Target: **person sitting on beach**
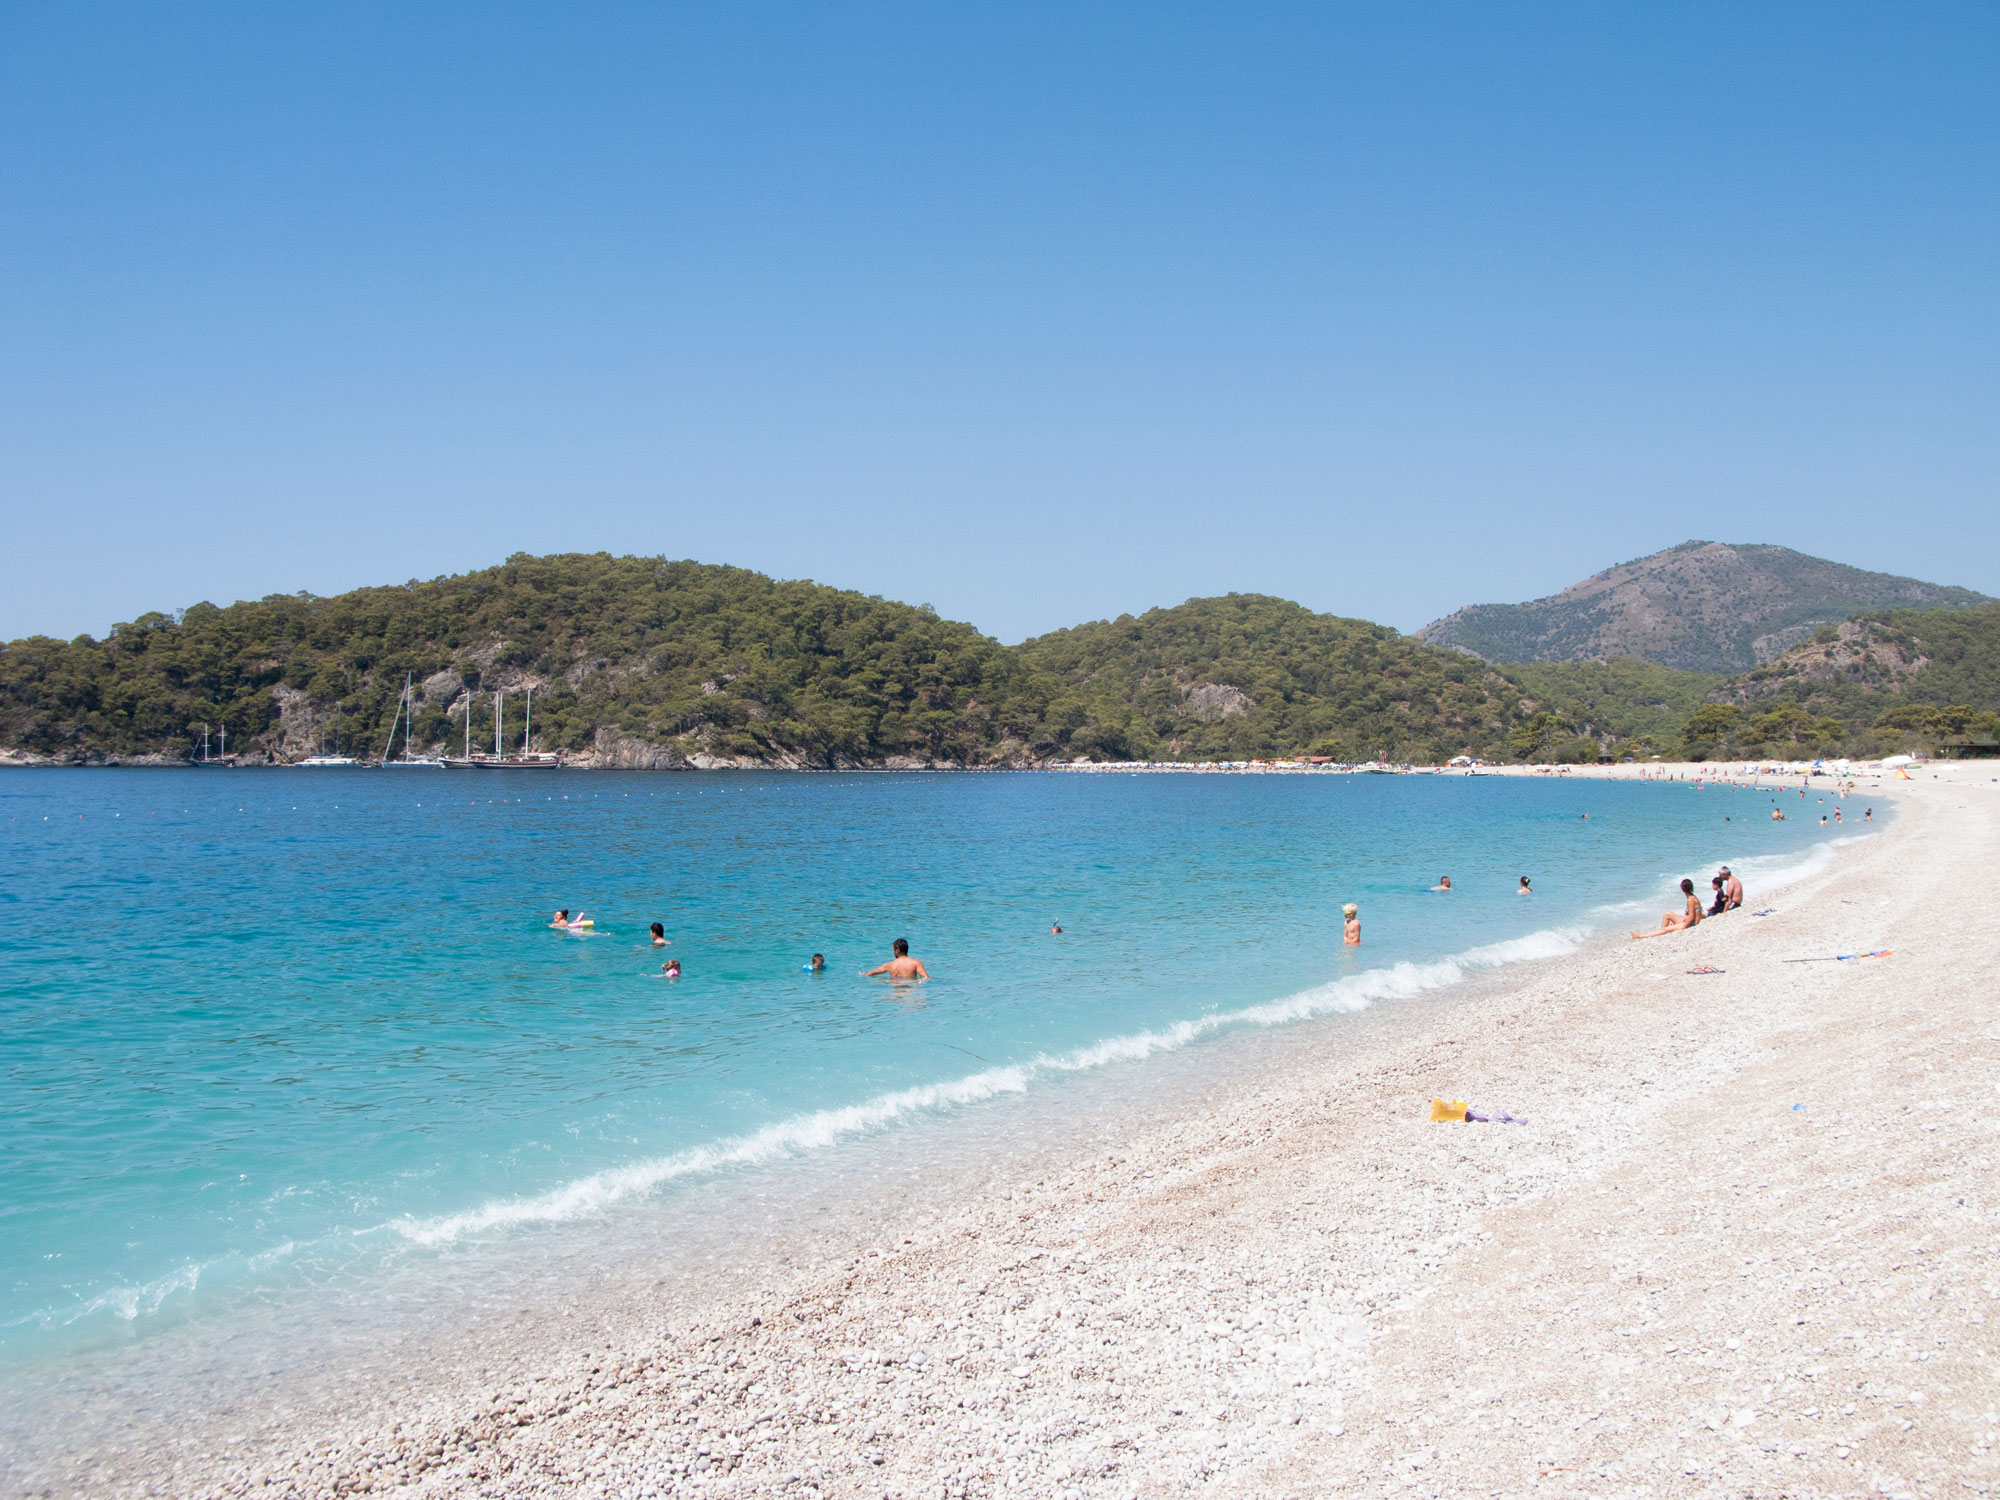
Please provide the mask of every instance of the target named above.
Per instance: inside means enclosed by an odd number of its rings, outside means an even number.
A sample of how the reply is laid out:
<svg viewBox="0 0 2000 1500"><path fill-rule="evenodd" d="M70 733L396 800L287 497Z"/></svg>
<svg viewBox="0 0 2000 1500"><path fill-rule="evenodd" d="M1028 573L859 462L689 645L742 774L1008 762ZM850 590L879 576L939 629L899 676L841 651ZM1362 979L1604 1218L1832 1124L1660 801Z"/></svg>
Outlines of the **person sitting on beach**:
<svg viewBox="0 0 2000 1500"><path fill-rule="evenodd" d="M669 959L662 967L662 975L667 978L676 980L682 976L682 967L679 959Z"/></svg>
<svg viewBox="0 0 2000 1500"><path fill-rule="evenodd" d="M1717 916L1722 914L1728 909L1723 877L1717 874L1711 881L1713 895L1711 904L1706 912L1706 916Z"/></svg>
<svg viewBox="0 0 2000 1500"><path fill-rule="evenodd" d="M1699 898L1695 895L1692 880L1684 878L1679 885L1685 899L1685 910L1680 913L1670 912L1663 913L1660 927L1653 931L1644 933L1633 931L1628 936L1636 940L1687 930L1698 924L1704 918Z"/></svg>
<svg viewBox="0 0 2000 1500"><path fill-rule="evenodd" d="M806 972L818 974L824 972L826 964L823 954L814 953L805 969Z"/></svg>
<svg viewBox="0 0 2000 1500"><path fill-rule="evenodd" d="M1724 888L1728 899L1726 909L1733 910L1742 906L1744 899L1744 888L1739 878L1734 875L1729 866L1725 865L1720 866L1719 873L1724 882Z"/></svg>
<svg viewBox="0 0 2000 1500"><path fill-rule="evenodd" d="M663 923L656 921L650 925L651 946L656 947L668 946L670 941L664 937Z"/></svg>
<svg viewBox="0 0 2000 1500"><path fill-rule="evenodd" d="M1528 877L1524 875L1519 878L1519 883L1516 894L1523 896L1533 895Z"/></svg>
<svg viewBox="0 0 2000 1500"><path fill-rule="evenodd" d="M1346 946L1361 946L1361 926L1358 914L1358 906L1354 903L1346 903L1342 909L1344 921L1343 928L1344 936L1343 941Z"/></svg>
<svg viewBox="0 0 2000 1500"><path fill-rule="evenodd" d="M1452 891L1451 879L1450 875L1441 875L1438 884L1429 889L1434 892L1448 892Z"/></svg>
<svg viewBox="0 0 2000 1500"><path fill-rule="evenodd" d="M862 977L874 977L886 974L891 980L907 982L928 980L929 976L923 963L909 955L909 947L906 939L898 938L892 942L892 960L864 973Z"/></svg>

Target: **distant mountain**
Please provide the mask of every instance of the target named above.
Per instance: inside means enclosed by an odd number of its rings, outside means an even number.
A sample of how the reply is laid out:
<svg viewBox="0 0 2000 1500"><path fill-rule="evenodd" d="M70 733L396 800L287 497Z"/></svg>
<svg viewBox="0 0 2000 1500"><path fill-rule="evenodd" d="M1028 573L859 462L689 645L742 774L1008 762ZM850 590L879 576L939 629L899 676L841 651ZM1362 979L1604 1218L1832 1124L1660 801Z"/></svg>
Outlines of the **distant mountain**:
<svg viewBox="0 0 2000 1500"><path fill-rule="evenodd" d="M1776 546L1693 541L1604 571L1553 596L1525 603L1473 605L1422 628L1420 638L1498 663L1606 661L1626 656L1690 671L1727 673L1749 669L1800 644L1821 628L1868 611L1960 609L1992 601L1970 590L1854 568Z"/></svg>

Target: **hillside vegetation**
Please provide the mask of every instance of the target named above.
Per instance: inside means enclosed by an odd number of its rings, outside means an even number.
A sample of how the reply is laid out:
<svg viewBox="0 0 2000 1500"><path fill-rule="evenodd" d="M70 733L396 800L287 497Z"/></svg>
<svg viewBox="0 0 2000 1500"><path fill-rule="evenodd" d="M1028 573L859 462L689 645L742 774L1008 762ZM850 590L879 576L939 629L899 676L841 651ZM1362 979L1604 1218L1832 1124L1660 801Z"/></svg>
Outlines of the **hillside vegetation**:
<svg viewBox="0 0 2000 1500"><path fill-rule="evenodd" d="M1872 613L1820 630L1811 641L1719 687L1685 726L1681 747L1687 753L1708 755L1838 753L1865 757L1904 750L1941 750L1962 736L2000 733L2000 604L1957 611L1888 611Z"/></svg>
<svg viewBox="0 0 2000 1500"><path fill-rule="evenodd" d="M1019 649L1026 664L1052 684L1046 723L1069 732L1073 747L1109 759L1241 759L1307 753L1340 759L1443 759L1468 749L1483 756L1501 752L1519 709L1520 688L1464 654L1442 651L1369 622L1312 613L1296 603L1261 595L1234 594L1075 627L1030 640Z"/></svg>
<svg viewBox="0 0 2000 1500"><path fill-rule="evenodd" d="M1473 605L1425 627L1418 635L1431 642L1470 652L1492 663L1539 663L1634 658L1684 670L1722 673L1750 669L1809 639L1817 630L1862 613L1887 609L1962 609L1991 601L1974 591L1855 568L1775 546L1692 541L1602 572L1547 598L1526 603Z"/></svg>
<svg viewBox="0 0 2000 1500"><path fill-rule="evenodd" d="M203 722L227 727L232 746L288 757L325 747L362 755L381 752L407 672L420 686L415 740L424 748L459 748L469 710L474 748L491 743L493 689L515 693L511 730L521 730L521 691L533 690L537 745L575 751L626 738L720 759L798 759L826 765L904 757L972 760L1039 721L1040 698L1022 691L1017 658L975 629L910 606L807 583L783 583L740 569L651 559L576 556L519 557L482 572L320 598L302 595L143 616L100 641L31 639L0 648L0 743L50 755L185 757Z"/></svg>
<svg viewBox="0 0 2000 1500"><path fill-rule="evenodd" d="M806 582L780 582L742 569L599 554L516 558L481 572L325 597L299 595L141 616L100 640L32 638L0 645L0 748L67 761L189 758L204 723L227 731L232 752L290 760L323 748L374 757L385 743L407 673L416 683L415 745L428 752L491 745L494 691L509 693L508 744L519 744L522 692L532 689L536 745L589 755L599 764L1015 764L1070 758L1265 756L1298 753L1406 757L1502 752L1518 716L1519 688L1477 662L1363 622L1320 616L1280 600L1238 595L1076 628L1013 648L925 609Z"/></svg>

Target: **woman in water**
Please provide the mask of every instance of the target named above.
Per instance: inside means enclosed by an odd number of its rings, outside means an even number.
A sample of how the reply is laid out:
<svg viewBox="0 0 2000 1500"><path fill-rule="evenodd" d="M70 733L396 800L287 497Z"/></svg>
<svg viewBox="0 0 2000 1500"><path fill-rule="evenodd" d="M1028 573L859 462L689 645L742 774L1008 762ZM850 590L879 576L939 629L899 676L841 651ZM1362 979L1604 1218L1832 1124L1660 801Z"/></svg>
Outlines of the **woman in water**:
<svg viewBox="0 0 2000 1500"><path fill-rule="evenodd" d="M1680 913L1670 912L1663 913L1660 927L1653 931L1644 933L1633 931L1628 935L1633 939L1643 939L1691 929L1702 920L1703 914L1701 903L1695 894L1692 879L1683 879L1679 884L1685 900L1685 910Z"/></svg>
<svg viewBox="0 0 2000 1500"><path fill-rule="evenodd" d="M569 908L556 910L549 925L550 929L565 929L571 925Z"/></svg>
<svg viewBox="0 0 2000 1500"><path fill-rule="evenodd" d="M1533 894L1530 885L1529 877L1525 876L1519 877L1519 884L1516 893L1517 895L1528 896Z"/></svg>
<svg viewBox="0 0 2000 1500"><path fill-rule="evenodd" d="M1347 903L1342 908L1344 923L1344 946L1361 946L1361 926L1358 914L1358 906L1354 903Z"/></svg>
<svg viewBox="0 0 2000 1500"><path fill-rule="evenodd" d="M669 946L669 941L664 936L663 924L655 920L650 926L651 946L656 947Z"/></svg>

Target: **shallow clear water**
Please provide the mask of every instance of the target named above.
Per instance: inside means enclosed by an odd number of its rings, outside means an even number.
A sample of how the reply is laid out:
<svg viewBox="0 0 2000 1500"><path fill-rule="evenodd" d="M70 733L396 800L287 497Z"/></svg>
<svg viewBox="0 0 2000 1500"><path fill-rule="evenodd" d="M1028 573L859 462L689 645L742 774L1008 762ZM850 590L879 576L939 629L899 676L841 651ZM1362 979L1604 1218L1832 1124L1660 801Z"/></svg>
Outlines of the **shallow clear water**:
<svg viewBox="0 0 2000 1500"><path fill-rule="evenodd" d="M775 1159L792 1160L1012 1092L1045 1090L1228 1030L1347 1010L1447 983L1475 967L1562 952L1593 927L1660 910L1672 881L1728 858L1755 884L1824 841L1816 800L1677 785L1457 777L504 773L192 770L11 772L0 778L0 1188L0 1363L31 1364L274 1300L296 1308L318 1285L406 1273L413 1260L482 1252ZM935 977L916 989L859 977L905 935ZM584 908L599 924L588 937L546 929L553 907ZM1339 904L1361 903L1365 945L1341 947ZM674 940L664 955L647 945L652 919ZM1793 820L1768 822L1772 796L1785 797ZM657 977L670 953L686 977ZM1426 889L1449 871L1454 895Z"/></svg>

